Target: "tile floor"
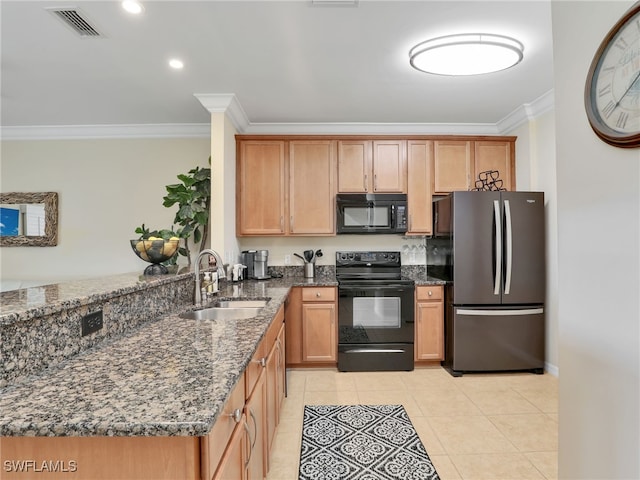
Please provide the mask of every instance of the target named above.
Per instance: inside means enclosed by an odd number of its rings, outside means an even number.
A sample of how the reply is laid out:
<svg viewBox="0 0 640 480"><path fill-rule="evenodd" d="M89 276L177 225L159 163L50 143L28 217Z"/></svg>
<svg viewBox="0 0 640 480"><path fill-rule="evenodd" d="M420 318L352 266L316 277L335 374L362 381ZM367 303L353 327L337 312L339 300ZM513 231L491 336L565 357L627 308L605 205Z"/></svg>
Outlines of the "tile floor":
<svg viewBox="0 0 640 480"><path fill-rule="evenodd" d="M268 480L297 480L301 437L303 410L304 404L403 404L442 480L462 479L477 480L557 479L557 411L558 378L548 374L540 375L525 373L501 374L468 374L456 379L439 367L417 369L411 372L360 372L341 373L334 370L291 370L287 371L288 395L282 408L281 421L274 443Z"/></svg>

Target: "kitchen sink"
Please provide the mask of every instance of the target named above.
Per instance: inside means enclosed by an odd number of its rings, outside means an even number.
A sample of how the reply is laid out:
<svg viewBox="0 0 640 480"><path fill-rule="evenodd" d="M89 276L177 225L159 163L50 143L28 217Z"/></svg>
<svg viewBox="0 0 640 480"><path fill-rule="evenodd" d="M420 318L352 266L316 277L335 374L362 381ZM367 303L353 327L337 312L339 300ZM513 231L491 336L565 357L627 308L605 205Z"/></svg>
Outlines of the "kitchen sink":
<svg viewBox="0 0 640 480"><path fill-rule="evenodd" d="M179 315L180 318L198 320L231 320L252 318L258 315L262 307L240 307L236 308L224 307L213 307L204 309L186 312Z"/></svg>
<svg viewBox="0 0 640 480"><path fill-rule="evenodd" d="M215 306L221 308L262 308L267 304L268 300L224 300L216 303Z"/></svg>

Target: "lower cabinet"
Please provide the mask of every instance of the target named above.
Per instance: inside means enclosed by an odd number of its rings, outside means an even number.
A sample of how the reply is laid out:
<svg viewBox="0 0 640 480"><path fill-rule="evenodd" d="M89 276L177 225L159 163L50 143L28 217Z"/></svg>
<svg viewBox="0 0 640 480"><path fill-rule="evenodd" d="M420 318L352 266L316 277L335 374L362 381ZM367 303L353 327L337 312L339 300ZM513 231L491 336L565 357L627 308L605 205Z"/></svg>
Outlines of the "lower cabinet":
<svg viewBox="0 0 640 480"><path fill-rule="evenodd" d="M241 382L235 389L244 393L242 397L234 391L227 404L223 413L208 436L203 438L203 455L210 467L203 469L202 479L229 480L260 480L265 478L269 470L269 459L273 441L280 417L279 413L285 394L285 374L284 350L285 344L284 307L281 307L246 369ZM221 456L216 451L221 449L225 452ZM228 433L231 425L233 429L231 434Z"/></svg>
<svg viewBox="0 0 640 480"><path fill-rule="evenodd" d="M335 287L295 287L290 294L290 302L287 308L286 336L288 340L287 347L287 366L335 366L337 361L337 300Z"/></svg>
<svg viewBox="0 0 640 480"><path fill-rule="evenodd" d="M416 286L415 333L415 361L437 361L444 360L444 290L442 286Z"/></svg>

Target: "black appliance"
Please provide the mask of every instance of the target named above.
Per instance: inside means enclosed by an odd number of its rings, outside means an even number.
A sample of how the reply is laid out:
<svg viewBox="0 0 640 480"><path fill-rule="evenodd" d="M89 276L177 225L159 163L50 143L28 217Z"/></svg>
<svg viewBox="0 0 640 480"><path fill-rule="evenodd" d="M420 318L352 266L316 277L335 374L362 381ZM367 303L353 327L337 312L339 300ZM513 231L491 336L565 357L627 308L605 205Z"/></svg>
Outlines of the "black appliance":
<svg viewBox="0 0 640 480"><path fill-rule="evenodd" d="M383 234L406 233L408 215L407 208L407 194L336 194L336 228L337 234Z"/></svg>
<svg viewBox="0 0 640 480"><path fill-rule="evenodd" d="M402 279L400 252L336 252L336 277L338 281L338 371L349 371L414 370L414 281Z"/></svg>
<svg viewBox="0 0 640 480"><path fill-rule="evenodd" d="M446 288L445 333L445 366L452 375L459 376L464 372L526 370L543 373L545 350L545 231L544 196L543 192L459 191L434 202L434 235L446 238L451 252L449 269L450 281Z"/></svg>

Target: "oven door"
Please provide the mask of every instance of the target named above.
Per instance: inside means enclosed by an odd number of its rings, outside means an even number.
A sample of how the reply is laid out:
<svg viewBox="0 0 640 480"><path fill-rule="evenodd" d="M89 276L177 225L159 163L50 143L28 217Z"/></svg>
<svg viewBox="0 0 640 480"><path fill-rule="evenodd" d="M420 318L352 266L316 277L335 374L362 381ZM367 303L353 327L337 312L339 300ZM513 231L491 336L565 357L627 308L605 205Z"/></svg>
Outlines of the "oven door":
<svg viewBox="0 0 640 480"><path fill-rule="evenodd" d="M373 284L362 283L345 285L340 284L338 306L339 344L373 344L396 343L414 343L414 285L395 284L383 281L377 281Z"/></svg>
<svg viewBox="0 0 640 480"><path fill-rule="evenodd" d="M395 284L391 281L370 281L366 284L339 285L338 315L339 332L337 365L339 371L379 371L414 370L414 286L407 284Z"/></svg>

